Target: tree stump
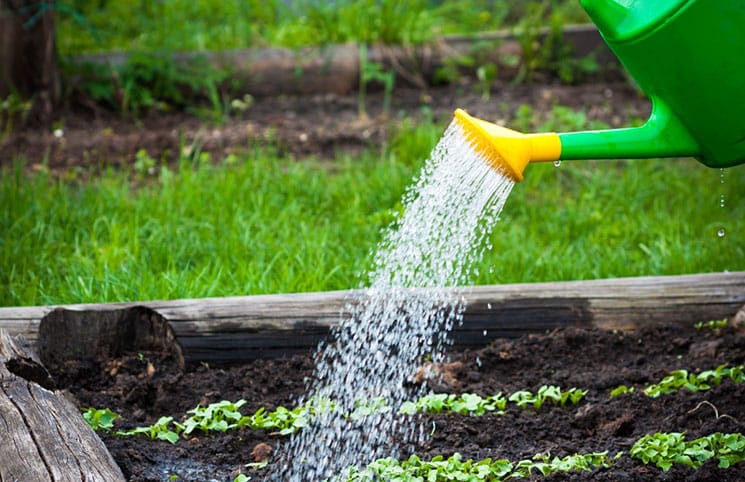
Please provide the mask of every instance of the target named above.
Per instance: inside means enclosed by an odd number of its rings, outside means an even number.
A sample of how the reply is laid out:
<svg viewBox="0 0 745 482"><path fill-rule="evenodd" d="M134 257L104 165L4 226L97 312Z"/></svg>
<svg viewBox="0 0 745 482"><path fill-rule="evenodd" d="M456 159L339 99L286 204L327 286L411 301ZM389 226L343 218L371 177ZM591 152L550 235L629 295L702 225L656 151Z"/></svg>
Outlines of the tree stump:
<svg viewBox="0 0 745 482"><path fill-rule="evenodd" d="M53 481L90 481L113 482L125 480L121 471L102 442L84 420L76 407L59 393L52 390L54 383L46 369L31 351L23 337L11 338L5 330L0 329L0 481L44 482Z"/></svg>

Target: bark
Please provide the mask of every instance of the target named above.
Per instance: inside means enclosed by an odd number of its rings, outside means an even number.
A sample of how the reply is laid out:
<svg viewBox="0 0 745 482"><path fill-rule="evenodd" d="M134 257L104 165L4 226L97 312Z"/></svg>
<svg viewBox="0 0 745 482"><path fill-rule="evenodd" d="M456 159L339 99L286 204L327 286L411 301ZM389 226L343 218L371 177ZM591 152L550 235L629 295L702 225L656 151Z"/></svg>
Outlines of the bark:
<svg viewBox="0 0 745 482"><path fill-rule="evenodd" d="M11 338L5 330L0 329L0 442L0 481L47 482L64 481L68 482L85 481L116 482L126 480L104 445L84 420L78 408L58 392L50 390L51 378L45 368L21 337Z"/></svg>

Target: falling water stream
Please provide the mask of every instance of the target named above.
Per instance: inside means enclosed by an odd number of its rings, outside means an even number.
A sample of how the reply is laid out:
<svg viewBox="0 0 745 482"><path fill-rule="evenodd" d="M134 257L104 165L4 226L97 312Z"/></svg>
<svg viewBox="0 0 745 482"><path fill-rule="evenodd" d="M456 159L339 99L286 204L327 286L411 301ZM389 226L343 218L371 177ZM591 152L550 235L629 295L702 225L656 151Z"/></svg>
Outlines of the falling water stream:
<svg viewBox="0 0 745 482"><path fill-rule="evenodd" d="M378 457L401 456L411 444L422 440L427 430L419 426L416 418L397 414L401 402L423 394L424 387L413 384L413 375L425 356L435 361L441 360L448 331L461 321L465 306L463 286L473 279L473 265L481 258L488 237L513 186L513 182L488 166L471 147L457 123L452 122L431 154L418 179L404 195L402 215L385 234L374 255L368 287L350 300L330 341L319 349L316 369L306 402L319 404L318 400L333 400L333 408L318 409L307 427L297 433L281 450L287 462L275 470L273 479L294 482L321 481L343 475L350 466L363 468ZM386 408L361 416L360 402L384 401Z"/></svg>

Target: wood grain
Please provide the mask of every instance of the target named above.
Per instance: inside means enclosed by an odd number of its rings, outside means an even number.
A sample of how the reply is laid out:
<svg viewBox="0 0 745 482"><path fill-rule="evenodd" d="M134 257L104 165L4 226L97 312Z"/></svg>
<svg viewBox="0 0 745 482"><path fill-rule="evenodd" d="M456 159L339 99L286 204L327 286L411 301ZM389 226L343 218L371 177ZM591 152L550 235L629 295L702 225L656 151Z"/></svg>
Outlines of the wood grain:
<svg viewBox="0 0 745 482"><path fill-rule="evenodd" d="M566 326L577 325L606 329L633 330L645 325L665 322L686 325L701 321L731 317L745 304L745 272L732 272L671 276L643 277L580 281L480 286L463 288L463 293L467 306L462 325L453 329L452 338L456 346L483 346L496 337L512 337L528 332L544 331ZM360 295L358 291L329 292L104 304L69 305L61 307L70 310L102 311L127 309L136 306L147 307L166 319L170 324L187 362L232 363L263 357L271 357L311 350L338 322L345 305ZM40 321L56 307L0 308L0 327L35 340Z"/></svg>

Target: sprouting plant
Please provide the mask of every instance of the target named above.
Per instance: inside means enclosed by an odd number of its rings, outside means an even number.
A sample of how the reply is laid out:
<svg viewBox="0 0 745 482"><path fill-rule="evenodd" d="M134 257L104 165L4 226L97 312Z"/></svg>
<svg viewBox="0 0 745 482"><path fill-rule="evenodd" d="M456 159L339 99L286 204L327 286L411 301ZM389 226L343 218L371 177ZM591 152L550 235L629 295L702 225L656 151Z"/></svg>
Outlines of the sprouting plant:
<svg viewBox="0 0 745 482"><path fill-rule="evenodd" d="M100 430L108 432L113 428L114 421L121 416L107 408L102 409L88 408L82 413L85 420L91 427L95 431L100 431Z"/></svg>
<svg viewBox="0 0 745 482"><path fill-rule="evenodd" d="M540 387L535 395L528 391L518 391L513 393L508 400L514 403L521 408L525 408L531 404L535 409L539 409L544 405L546 401L551 401L554 405L563 407L568 403L575 405L581 401L587 394L587 390L573 388L563 391L557 386L545 385Z"/></svg>
<svg viewBox="0 0 745 482"><path fill-rule="evenodd" d="M497 481L518 478L530 478L535 472L546 476L560 472L587 471L609 466L620 457L621 453L610 459L606 452L570 455L563 458L552 457L548 454L539 454L532 458L513 463L505 459L463 460L460 454L456 453L449 457L437 456L428 461L423 460L415 455L410 456L407 460L399 461L390 457L376 460L363 469L351 467L342 476L332 479L336 482L370 482L380 480L405 481L441 481L452 480L475 481Z"/></svg>
<svg viewBox="0 0 745 482"><path fill-rule="evenodd" d="M633 386L631 387L625 385L621 385L611 390L610 395L612 397L620 396L620 395L628 393L633 393L635 389L634 388Z"/></svg>
<svg viewBox="0 0 745 482"><path fill-rule="evenodd" d="M240 400L234 403L229 401L223 401L211 404L206 407L197 407L188 411L191 416L186 419L181 423L177 423L176 426L187 435L192 433L195 429L199 429L204 432L215 431L224 432L229 429L236 428L243 417L239 410L246 402L245 400Z"/></svg>
<svg viewBox="0 0 745 482"><path fill-rule="evenodd" d="M127 430L117 431L115 435L126 436L133 436L144 435L153 440L163 440L172 443L176 443L179 438L178 432L171 431L169 427L173 420L173 417L161 417L152 425L144 427L137 427Z"/></svg>
<svg viewBox="0 0 745 482"><path fill-rule="evenodd" d="M739 433L724 434L719 432L687 442L684 433L672 432L670 433L662 433L648 434L639 439L631 448L630 455L646 464L652 463L666 472L676 463L697 469L706 461L713 457L718 457L720 468L726 468L745 459L745 436Z"/></svg>
<svg viewBox="0 0 745 482"><path fill-rule="evenodd" d="M133 166L135 172L140 176L151 175L155 173L155 169L156 161L149 154L146 149L141 149L136 152L135 158L135 162ZM144 357L139 359L144 361ZM139 355L142 356L141 352Z"/></svg>
<svg viewBox="0 0 745 482"><path fill-rule="evenodd" d="M4 140L13 130L14 121L19 119L23 120L31 109L32 105L32 101L23 99L18 93L12 93L4 99L0 99L0 141Z"/></svg>
<svg viewBox="0 0 745 482"><path fill-rule="evenodd" d="M717 386L721 384L724 379L728 378L734 383L740 383L745 382L745 366L741 365L733 367L729 367L725 365L721 365L713 370L707 370L697 374L689 372L683 369L674 371L657 383L649 386L644 389L644 393L653 398L659 397L660 395L672 393L684 388L692 392L704 391L710 389L712 385Z"/></svg>
<svg viewBox="0 0 745 482"><path fill-rule="evenodd" d="M497 65L493 63L489 62L479 66L476 71L478 81L481 88L481 95L483 100L489 100L491 91L491 85L497 77Z"/></svg>
<svg viewBox="0 0 745 482"><path fill-rule="evenodd" d="M722 319L720 320L713 320L698 322L694 324L694 328L698 330L702 330L706 329L717 333L722 329L726 327L728 323L728 319Z"/></svg>

